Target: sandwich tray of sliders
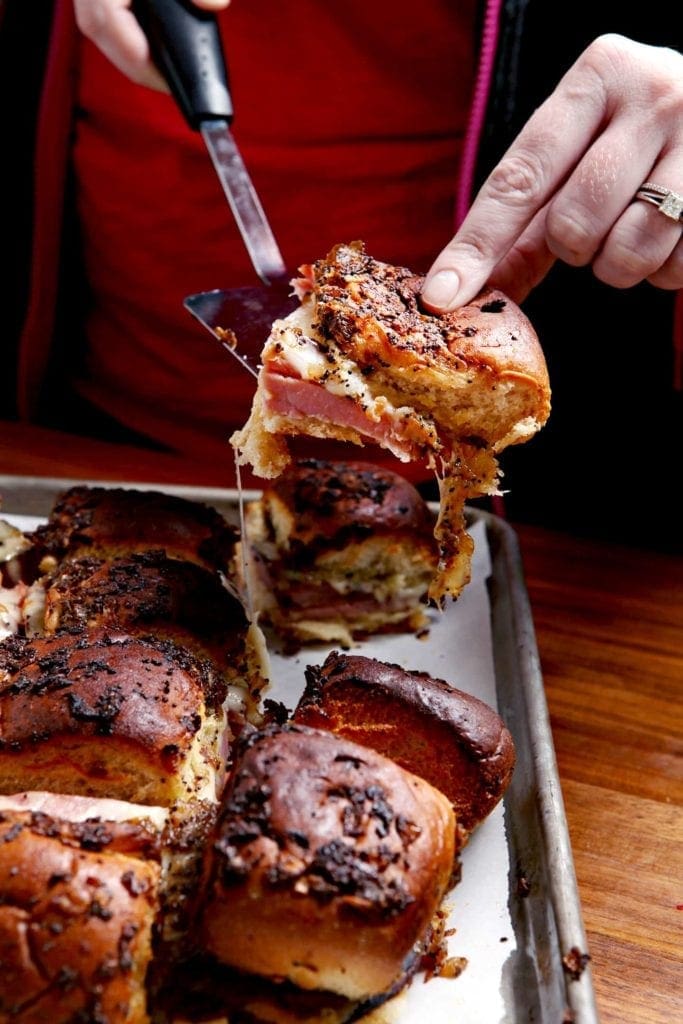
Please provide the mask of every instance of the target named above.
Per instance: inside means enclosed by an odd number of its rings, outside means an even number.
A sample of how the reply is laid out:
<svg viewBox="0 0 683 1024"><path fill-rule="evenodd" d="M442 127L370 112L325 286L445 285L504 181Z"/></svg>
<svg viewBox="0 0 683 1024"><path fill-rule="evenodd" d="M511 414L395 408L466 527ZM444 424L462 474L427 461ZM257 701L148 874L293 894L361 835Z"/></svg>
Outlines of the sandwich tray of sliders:
<svg viewBox="0 0 683 1024"><path fill-rule="evenodd" d="M293 484L242 493L219 489L0 476L0 848L0 1021L219 1022L234 1024L452 1024L598 1024L590 966L530 609L514 530L496 515L467 506L466 523L474 544L470 580L457 599L436 607L426 604L415 569L428 556L420 520L402 483L361 464L306 463ZM192 528L167 522L166 500L210 510L188 566ZM205 589L229 538L238 587L220 562L225 594ZM30 969L13 946L12 914L27 918ZM203 721L189 747L165 709L180 704L181 721ZM394 560L371 604L354 591L372 594L367 568ZM253 636L254 607L241 619L244 583L264 625ZM343 530L345 549L330 519L341 513L361 523ZM120 893L98 877L108 864L123 882ZM370 480L374 520L370 531L362 498ZM114 681L105 692L87 688L99 671ZM411 600L403 605L387 579L411 589ZM107 931L128 908L133 916L109 940ZM73 909L92 886L85 923ZM125 502L139 494L152 496L141 512ZM135 589L143 591L148 604L131 611ZM221 616L239 624L222 639ZM204 697L193 706L191 690L199 678ZM329 594L340 598L336 612L322 609ZM229 527L225 538L210 520L214 513ZM125 498L106 511L105 493ZM51 517L55 527L35 540ZM310 509L320 517L311 533Z"/></svg>

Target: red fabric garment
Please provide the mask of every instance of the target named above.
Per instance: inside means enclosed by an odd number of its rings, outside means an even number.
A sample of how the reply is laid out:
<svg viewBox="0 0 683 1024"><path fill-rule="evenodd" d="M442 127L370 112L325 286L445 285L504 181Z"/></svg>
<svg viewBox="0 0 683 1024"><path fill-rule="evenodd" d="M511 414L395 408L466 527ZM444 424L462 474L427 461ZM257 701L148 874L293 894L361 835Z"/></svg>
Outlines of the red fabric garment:
<svg viewBox="0 0 683 1024"><path fill-rule="evenodd" d="M419 8L384 0L323 4L306 0L293 7L266 0L237 0L221 17L236 112L234 133L290 269L324 255L335 243L361 238L373 256L424 271L452 233L456 177L474 70L474 5L428 0ZM197 291L257 282L200 137L187 128L172 98L129 83L87 40L81 40L73 157L87 269L94 301L88 318L89 358L77 385L83 395L125 424L182 452L225 457L227 436L247 418L254 384L182 308L183 297Z"/></svg>

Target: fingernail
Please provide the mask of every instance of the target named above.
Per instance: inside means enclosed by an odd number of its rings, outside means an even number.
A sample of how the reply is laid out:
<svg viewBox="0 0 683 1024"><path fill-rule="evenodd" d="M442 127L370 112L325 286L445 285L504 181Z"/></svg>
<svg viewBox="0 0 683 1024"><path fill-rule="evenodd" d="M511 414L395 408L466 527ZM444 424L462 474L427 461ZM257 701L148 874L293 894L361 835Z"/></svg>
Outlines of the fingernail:
<svg viewBox="0 0 683 1024"><path fill-rule="evenodd" d="M446 310L455 300L459 291L460 281L458 274L449 268L437 272L426 282L422 292L422 299L431 306Z"/></svg>

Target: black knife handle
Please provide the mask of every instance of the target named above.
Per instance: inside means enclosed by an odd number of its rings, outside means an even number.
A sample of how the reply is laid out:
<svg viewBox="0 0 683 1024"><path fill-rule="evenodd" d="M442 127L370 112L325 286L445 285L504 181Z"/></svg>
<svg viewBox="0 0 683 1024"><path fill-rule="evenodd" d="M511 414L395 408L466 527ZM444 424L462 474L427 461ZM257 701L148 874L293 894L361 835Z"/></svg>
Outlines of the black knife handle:
<svg viewBox="0 0 683 1024"><path fill-rule="evenodd" d="M186 120L193 129L198 130L202 121L216 119L232 120L233 108L229 87L227 67L215 13L197 8L190 0L134 0L133 10L147 36L154 61L166 80Z"/></svg>

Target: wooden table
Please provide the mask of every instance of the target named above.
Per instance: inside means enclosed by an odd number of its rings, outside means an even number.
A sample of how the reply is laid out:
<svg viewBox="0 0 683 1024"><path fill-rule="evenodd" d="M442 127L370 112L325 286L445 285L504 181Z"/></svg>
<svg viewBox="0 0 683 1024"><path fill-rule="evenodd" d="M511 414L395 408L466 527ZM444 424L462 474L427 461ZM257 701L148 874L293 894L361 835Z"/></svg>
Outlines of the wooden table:
<svg viewBox="0 0 683 1024"><path fill-rule="evenodd" d="M542 665L602 1024L673 1024L683 1020L683 558L586 540L514 523L520 542ZM64 436L14 424L0 424L0 473L223 486L231 485L225 468Z"/></svg>

